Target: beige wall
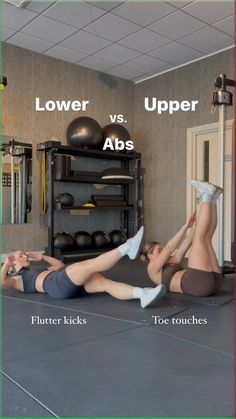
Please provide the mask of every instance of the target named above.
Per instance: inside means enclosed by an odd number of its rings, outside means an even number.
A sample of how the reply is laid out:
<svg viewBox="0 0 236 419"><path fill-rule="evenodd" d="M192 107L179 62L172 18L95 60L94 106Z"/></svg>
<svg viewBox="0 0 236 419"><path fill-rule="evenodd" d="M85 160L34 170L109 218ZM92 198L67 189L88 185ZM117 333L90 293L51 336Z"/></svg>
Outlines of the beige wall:
<svg viewBox="0 0 236 419"><path fill-rule="evenodd" d="M234 55L232 49L148 80L136 85L135 96L134 131L139 150L142 154L142 163L146 170L145 181L145 202L146 238L165 241L185 222L186 212L186 150L187 128L212 123L218 121L218 111L212 116L211 111L211 103L214 85L214 80L219 73L226 73L228 78L234 78ZM199 104L195 112L178 112L172 116L166 113L159 115L157 113L144 110L144 97L156 97L160 100L198 100ZM227 119L233 118L233 107L228 110Z"/></svg>
<svg viewBox="0 0 236 419"><path fill-rule="evenodd" d="M109 114L124 114L128 122L127 127L132 134L133 124L134 83L113 77L107 76L95 71L49 57L7 44L3 44L3 73L8 79L8 85L3 94L3 135L13 136L28 140L33 143L33 223L25 225L3 225L2 229L3 237L3 253L7 252L13 248L21 247L33 250L42 249L47 245L47 228L45 220L40 215L40 174L39 157L36 151L36 144L54 137L65 143L67 125L76 117L86 115L93 117L103 126L110 123ZM64 100L86 99L91 102L87 112L35 112L35 97L40 97L42 101L50 100Z"/></svg>
<svg viewBox="0 0 236 419"><path fill-rule="evenodd" d="M33 143L34 148L33 183L34 187L33 202L33 224L3 226L3 253L20 246L30 249L43 249L47 244L47 231L46 220L40 216L40 174L39 157L36 151L36 144L54 136L65 143L66 128L71 120L78 116L88 115L94 118L103 126L109 122L109 114L123 113L128 121L127 127L135 141L136 149L142 153L143 165L146 169L145 182L145 214L146 238L164 241L185 221L186 193L186 132L187 128L217 121L217 112L214 116L210 114L213 89L213 82L218 73L226 72L228 78L234 78L234 63L233 50L229 50L141 83L135 86L132 82L104 75L98 72L9 45L3 44L3 74L8 77L8 85L3 94L3 134L23 138ZM144 100L145 96L156 97L160 100L199 100L199 105L196 112L179 112L174 115L158 115L154 112L144 111ZM35 112L35 97L40 97L42 101L59 99L90 99L90 106L87 113L62 112L42 113ZM233 109L229 108L228 118L233 118Z"/></svg>

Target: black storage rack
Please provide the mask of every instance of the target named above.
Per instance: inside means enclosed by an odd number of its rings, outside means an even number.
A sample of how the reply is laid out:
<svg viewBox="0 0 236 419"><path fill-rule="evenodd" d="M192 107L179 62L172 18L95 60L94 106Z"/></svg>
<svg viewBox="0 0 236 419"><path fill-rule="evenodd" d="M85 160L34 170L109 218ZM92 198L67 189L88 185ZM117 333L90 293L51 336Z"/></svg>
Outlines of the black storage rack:
<svg viewBox="0 0 236 419"><path fill-rule="evenodd" d="M72 214L77 211L86 211L91 213L111 210L120 211L121 215L120 220L120 229L126 233L128 238L135 234L144 221L143 208L143 182L144 170L141 166L141 154L136 152L122 153L121 152L74 148L67 146L61 145L61 143L56 141L45 141L37 145L37 151L46 151L47 189L47 214L48 236L48 246L45 250L48 255L57 257L65 261L69 259L82 259L92 257L109 250L108 248L100 249L91 249L84 251L73 249L67 251L54 248L54 224L56 211L68 211ZM59 204L55 204L54 191L54 182L69 182L113 185L122 185L123 189L123 194L128 205L120 207L111 207L63 206ZM72 156L93 158L107 160L120 160L122 168L127 169L133 176L133 180L102 180L98 173L84 172L75 176L63 176L59 179L55 179L55 160L57 154Z"/></svg>

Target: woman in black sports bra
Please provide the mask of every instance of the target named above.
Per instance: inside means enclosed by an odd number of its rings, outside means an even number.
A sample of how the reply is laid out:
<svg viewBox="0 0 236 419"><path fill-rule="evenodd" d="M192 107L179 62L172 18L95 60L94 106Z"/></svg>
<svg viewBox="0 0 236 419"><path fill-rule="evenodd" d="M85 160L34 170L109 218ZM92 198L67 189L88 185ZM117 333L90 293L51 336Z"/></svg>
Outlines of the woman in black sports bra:
<svg viewBox="0 0 236 419"><path fill-rule="evenodd" d="M164 284L167 290L173 292L184 293L197 296L208 296L217 293L221 286L223 278L212 244L212 238L217 225L217 200L224 189L210 183L194 180L190 182L197 190L201 202L197 218L194 212L189 220L168 242L164 249L159 243L154 241L146 244L143 248L141 259L148 262L148 266L147 270L150 278L156 284ZM191 246L188 262L188 267L186 270L180 265L186 253ZM194 229L185 239L179 248L177 249L178 245L185 235L188 229L194 225L196 220L196 225ZM171 256L171 254L177 250L176 255Z"/></svg>
<svg viewBox="0 0 236 419"><path fill-rule="evenodd" d="M54 298L67 298L81 297L89 293L106 292L116 298L121 300L136 299L140 299L141 307L145 308L151 305L165 293L165 287L161 284L153 288L141 288L118 282L113 281L104 277L99 272L106 271L116 264L122 257L127 255L131 259L135 259L139 252L143 234L143 227L141 227L137 234L126 242L115 249L105 253L93 259L74 263L66 267L62 262L56 259L38 252L28 253L20 249L13 252L8 256L2 268L2 289L8 289L12 288L25 293L45 293ZM34 269L30 269L30 259L47 262L50 266L48 268ZM15 273L13 277L7 276L10 267L14 267Z"/></svg>

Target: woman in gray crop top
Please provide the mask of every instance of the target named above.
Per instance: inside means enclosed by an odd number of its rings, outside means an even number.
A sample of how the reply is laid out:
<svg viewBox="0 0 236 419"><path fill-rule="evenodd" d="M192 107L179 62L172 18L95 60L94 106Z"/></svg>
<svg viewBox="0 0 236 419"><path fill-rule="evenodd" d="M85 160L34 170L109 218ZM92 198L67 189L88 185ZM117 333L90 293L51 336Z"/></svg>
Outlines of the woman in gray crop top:
<svg viewBox="0 0 236 419"><path fill-rule="evenodd" d="M224 189L209 183L196 180L192 180L191 183L196 189L199 195L200 206L196 220L196 212L194 212L188 221L168 242L164 249L159 243L154 241L147 243L143 248L141 259L148 262L148 273L151 280L157 284L164 284L167 290L173 292L184 293L197 296L208 296L216 293L220 288L223 280L223 276L219 267L212 243L212 238L217 226L217 200ZM188 267L186 270L180 265L186 253L191 246L188 262ZM185 239L178 249L179 243L184 237L188 229L194 225L195 220L196 224L193 230ZM176 255L171 256L174 251Z"/></svg>
<svg viewBox="0 0 236 419"><path fill-rule="evenodd" d="M13 252L8 256L2 268L2 289L15 289L19 291L29 293L38 292L45 293L54 298L66 298L81 297L89 293L105 292L120 300L139 299L141 303L141 307L145 308L155 303L165 292L165 286L161 284L153 288L142 288L136 287L123 283L113 281L104 277L99 272L107 271L117 263L122 257L127 255L131 259L135 259L138 255L143 235L143 228L142 226L135 236L117 248L107 252L93 259L74 263L66 267L62 262L54 258L38 252L28 253L20 249ZM39 269L29 269L30 259L48 262L50 267ZM7 276L10 267L13 267L16 272L12 278Z"/></svg>

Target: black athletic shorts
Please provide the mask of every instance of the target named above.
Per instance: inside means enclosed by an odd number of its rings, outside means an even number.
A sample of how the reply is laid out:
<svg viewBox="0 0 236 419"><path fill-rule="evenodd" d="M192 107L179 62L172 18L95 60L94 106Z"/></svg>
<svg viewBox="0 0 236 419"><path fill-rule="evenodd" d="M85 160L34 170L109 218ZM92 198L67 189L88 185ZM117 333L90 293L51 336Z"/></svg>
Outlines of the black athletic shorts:
<svg viewBox="0 0 236 419"><path fill-rule="evenodd" d="M78 286L72 282L64 269L61 271L53 272L49 273L47 277L44 279L43 286L44 291L51 297L56 298L63 299L76 298L81 297L86 295L87 293L83 285L82 286Z"/></svg>

